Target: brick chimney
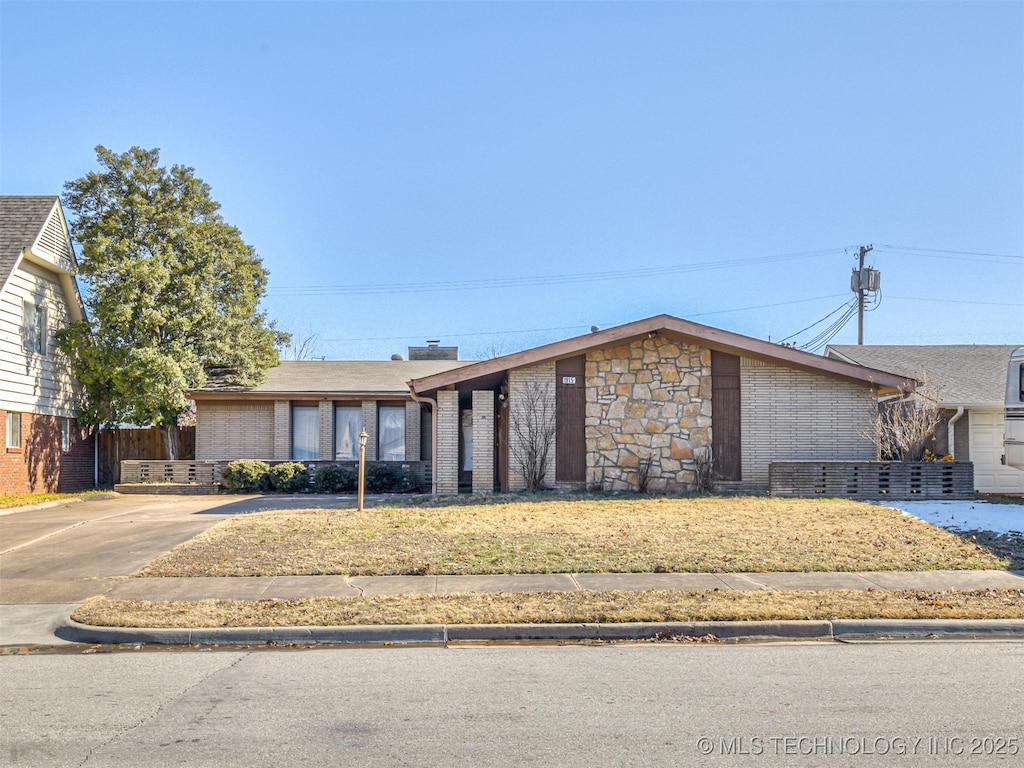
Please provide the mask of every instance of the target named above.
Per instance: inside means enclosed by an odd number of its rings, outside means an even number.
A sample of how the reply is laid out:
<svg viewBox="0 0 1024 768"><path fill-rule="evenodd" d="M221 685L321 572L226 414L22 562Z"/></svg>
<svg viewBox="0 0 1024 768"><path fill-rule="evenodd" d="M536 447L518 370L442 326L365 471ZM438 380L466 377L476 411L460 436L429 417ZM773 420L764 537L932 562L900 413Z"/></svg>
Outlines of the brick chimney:
<svg viewBox="0 0 1024 768"><path fill-rule="evenodd" d="M458 360L458 346L444 347L440 346L440 339L427 339L425 347L414 347L410 346L408 349L408 357L409 361L420 360Z"/></svg>

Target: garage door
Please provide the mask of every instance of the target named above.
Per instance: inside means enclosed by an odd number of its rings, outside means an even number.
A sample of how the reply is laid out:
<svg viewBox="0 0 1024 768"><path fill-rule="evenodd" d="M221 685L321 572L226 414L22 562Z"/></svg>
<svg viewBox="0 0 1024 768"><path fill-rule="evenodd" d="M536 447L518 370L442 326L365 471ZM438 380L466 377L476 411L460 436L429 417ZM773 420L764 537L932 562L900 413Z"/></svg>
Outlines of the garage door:
<svg viewBox="0 0 1024 768"><path fill-rule="evenodd" d="M1024 471L1004 466L1000 463L1003 452L1003 410L981 410L971 409L969 414L970 434L970 457L974 465L975 488L980 493L1024 493Z"/></svg>

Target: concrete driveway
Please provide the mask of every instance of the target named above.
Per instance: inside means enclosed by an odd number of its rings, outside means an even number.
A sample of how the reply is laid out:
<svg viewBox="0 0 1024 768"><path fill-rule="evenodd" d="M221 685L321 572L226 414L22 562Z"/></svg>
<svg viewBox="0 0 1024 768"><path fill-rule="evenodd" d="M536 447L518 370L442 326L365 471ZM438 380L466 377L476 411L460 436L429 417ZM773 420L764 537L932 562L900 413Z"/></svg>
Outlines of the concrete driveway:
<svg viewBox="0 0 1024 768"><path fill-rule="evenodd" d="M262 497L256 496L152 496L126 495L42 508L13 510L0 513L0 645L53 643L52 628L76 604L90 597L104 594L159 555L233 515L280 509L319 507L355 507L353 497L315 496Z"/></svg>

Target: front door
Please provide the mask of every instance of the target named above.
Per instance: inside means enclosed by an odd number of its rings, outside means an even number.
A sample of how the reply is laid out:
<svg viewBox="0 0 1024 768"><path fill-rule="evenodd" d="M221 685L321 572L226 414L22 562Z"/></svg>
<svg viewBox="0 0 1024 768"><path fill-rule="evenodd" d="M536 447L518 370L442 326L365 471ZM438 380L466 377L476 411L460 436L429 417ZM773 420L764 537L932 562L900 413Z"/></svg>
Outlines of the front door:
<svg viewBox="0 0 1024 768"><path fill-rule="evenodd" d="M556 361L556 481L579 483L586 481L585 443L585 355Z"/></svg>
<svg viewBox="0 0 1024 768"><path fill-rule="evenodd" d="M712 390L712 453L714 461L715 478L724 481L741 481L740 363L740 358L735 355L719 352L713 350L711 356Z"/></svg>

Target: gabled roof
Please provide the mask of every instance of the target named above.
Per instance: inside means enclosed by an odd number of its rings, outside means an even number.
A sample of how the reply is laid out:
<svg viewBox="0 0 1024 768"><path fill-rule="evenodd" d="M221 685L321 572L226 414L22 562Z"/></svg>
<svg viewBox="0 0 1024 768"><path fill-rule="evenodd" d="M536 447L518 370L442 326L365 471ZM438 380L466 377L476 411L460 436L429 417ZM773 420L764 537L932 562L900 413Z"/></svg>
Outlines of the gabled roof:
<svg viewBox="0 0 1024 768"><path fill-rule="evenodd" d="M937 393L941 404L952 406L1002 406L1009 358L1012 351L1024 344L1012 345L830 345L825 352L829 356L915 378Z"/></svg>
<svg viewBox="0 0 1024 768"><path fill-rule="evenodd" d="M895 391L913 389L914 382L906 377L828 358L705 325L695 323L666 314L657 316L472 364L461 368L414 379L408 383L413 392L420 394L477 379L485 381L511 369L582 354L589 350L615 345L654 334L663 334L690 341L714 350L775 363L780 365L875 385Z"/></svg>
<svg viewBox="0 0 1024 768"><path fill-rule="evenodd" d="M57 196L14 196L2 195L0 199L0 284L5 283L15 266L24 249L30 248L40 235L58 201Z"/></svg>
<svg viewBox="0 0 1024 768"><path fill-rule="evenodd" d="M77 283L74 276L78 268L73 246L59 198L53 195L41 196L0 195L0 288L5 286L20 262L26 260L56 273L63 287L72 319L79 320L85 316Z"/></svg>
<svg viewBox="0 0 1024 768"><path fill-rule="evenodd" d="M286 361L267 371L265 382L253 387L224 386L213 380L201 389L192 391L189 396L195 399L294 399L323 397L355 397L370 396L407 398L410 392L406 383L410 378L434 375L440 372L471 364L471 361L434 360L418 361Z"/></svg>

